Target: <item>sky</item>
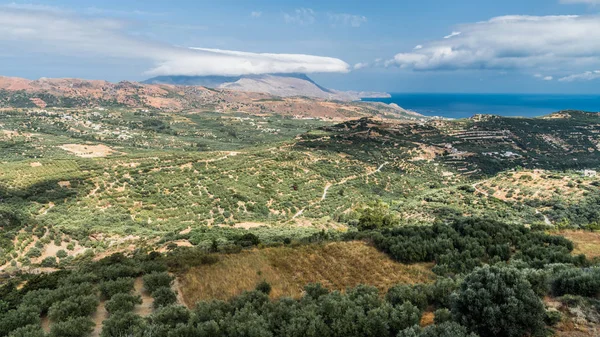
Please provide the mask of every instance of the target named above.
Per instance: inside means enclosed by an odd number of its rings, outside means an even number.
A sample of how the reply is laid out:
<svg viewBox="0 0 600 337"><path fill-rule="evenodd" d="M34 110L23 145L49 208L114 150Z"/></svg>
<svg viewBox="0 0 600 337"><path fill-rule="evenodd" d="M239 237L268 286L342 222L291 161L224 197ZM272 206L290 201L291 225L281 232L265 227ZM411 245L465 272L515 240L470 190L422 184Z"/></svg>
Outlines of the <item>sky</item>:
<svg viewBox="0 0 600 337"><path fill-rule="evenodd" d="M451 1L431 0L408 1L396 0L363 1L351 0L285 0L169 0L100 0L0 1L0 75L36 79L42 77L72 77L113 81L141 80L160 75L236 75L274 73L306 73L321 85L341 90L361 90L395 92L527 93L600 94L600 0L455 0Z"/></svg>

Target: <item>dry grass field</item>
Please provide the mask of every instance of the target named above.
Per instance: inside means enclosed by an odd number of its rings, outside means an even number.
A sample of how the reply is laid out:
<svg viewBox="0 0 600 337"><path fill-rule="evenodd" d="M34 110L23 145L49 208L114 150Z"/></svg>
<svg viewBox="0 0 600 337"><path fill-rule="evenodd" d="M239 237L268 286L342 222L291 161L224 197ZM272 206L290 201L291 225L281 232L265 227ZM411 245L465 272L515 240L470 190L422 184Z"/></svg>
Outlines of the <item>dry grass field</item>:
<svg viewBox="0 0 600 337"><path fill-rule="evenodd" d="M433 277L429 264L406 265L392 261L389 257L363 242L336 242L323 245L312 245L293 248L283 247L252 250L233 255L223 255L218 263L190 269L179 277L179 282L186 305L193 306L198 300L227 299L244 291L253 289L260 281L265 280L272 285L271 297L276 298L285 296L300 297L304 286L309 283L320 283L331 290L342 290L362 284L373 285L383 291L398 283L420 283L432 281Z"/></svg>
<svg viewBox="0 0 600 337"><path fill-rule="evenodd" d="M585 254L589 258L600 257L600 232L578 231L561 231L560 234L575 243L575 248L574 253L579 254Z"/></svg>

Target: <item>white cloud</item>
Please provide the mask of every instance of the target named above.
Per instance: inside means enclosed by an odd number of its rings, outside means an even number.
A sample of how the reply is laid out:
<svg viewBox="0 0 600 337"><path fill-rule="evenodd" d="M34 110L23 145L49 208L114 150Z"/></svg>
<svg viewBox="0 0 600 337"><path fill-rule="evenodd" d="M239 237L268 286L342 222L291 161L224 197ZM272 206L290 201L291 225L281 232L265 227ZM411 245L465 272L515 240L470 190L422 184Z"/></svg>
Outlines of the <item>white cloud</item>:
<svg viewBox="0 0 600 337"><path fill-rule="evenodd" d="M393 65L403 68L418 70L495 69L504 70L521 69L560 73L567 71L574 72L591 67L600 66L600 16L517 16L496 17L486 21L460 25L457 30L446 38L422 44L422 48L414 49L410 52L400 53L388 61L388 65Z"/></svg>
<svg viewBox="0 0 600 337"><path fill-rule="evenodd" d="M315 13L312 9L308 8L298 8L292 14L284 13L284 19L286 23L292 24L296 24L305 25L312 24L316 22Z"/></svg>
<svg viewBox="0 0 600 337"><path fill-rule="evenodd" d="M207 75L211 73L221 75L256 74L273 73L305 73L328 72L348 72L349 65L339 59L299 54L283 54L255 53L204 48L190 48L190 55L181 55L171 60L164 61L157 67L148 73L155 75L175 74Z"/></svg>
<svg viewBox="0 0 600 337"><path fill-rule="evenodd" d="M262 12L260 11L252 11L250 15L251 15L252 18L258 18L262 16Z"/></svg>
<svg viewBox="0 0 600 337"><path fill-rule="evenodd" d="M593 80L600 79L600 70L595 70L597 71L587 71L583 73L576 74L567 76L559 79L559 81L563 82L584 81L588 81Z"/></svg>
<svg viewBox="0 0 600 337"><path fill-rule="evenodd" d="M535 74L534 77L545 81L551 81L555 78L552 76L545 76L541 74Z"/></svg>
<svg viewBox="0 0 600 337"><path fill-rule="evenodd" d="M337 14L333 14L329 13L328 16L330 22L332 26L338 26L338 25L355 27L355 28L359 27L363 24L368 22L368 20L365 16L348 14L343 13Z"/></svg>
<svg viewBox="0 0 600 337"><path fill-rule="evenodd" d="M414 50L418 50L423 48L423 45L418 45L413 48Z"/></svg>
<svg viewBox="0 0 600 337"><path fill-rule="evenodd" d="M156 66L147 73L153 75L232 75L274 73L348 72L350 66L341 60L334 58L297 54L282 54L252 53L201 48L195 49L174 46L163 43L152 42L126 33L127 25L123 21L103 18L80 17L72 13L49 10L42 8L16 8L0 7L0 50L28 50L72 56L106 57L127 58L154 62Z"/></svg>
<svg viewBox="0 0 600 337"><path fill-rule="evenodd" d="M359 62L361 63L356 63L353 68L355 69L353 70L357 70L362 69L368 67L369 67L369 63L363 62Z"/></svg>
<svg viewBox="0 0 600 337"><path fill-rule="evenodd" d="M460 32L455 32L457 31L453 32L450 34L446 36L444 36L444 39L448 39L459 35L462 33Z"/></svg>

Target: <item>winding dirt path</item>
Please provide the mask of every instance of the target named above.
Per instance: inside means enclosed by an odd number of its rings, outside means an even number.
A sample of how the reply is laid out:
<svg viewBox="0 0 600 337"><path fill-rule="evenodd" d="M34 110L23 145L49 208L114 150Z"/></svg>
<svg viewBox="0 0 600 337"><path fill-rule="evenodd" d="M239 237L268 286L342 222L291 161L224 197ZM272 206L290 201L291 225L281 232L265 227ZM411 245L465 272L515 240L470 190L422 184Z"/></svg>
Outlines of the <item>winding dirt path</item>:
<svg viewBox="0 0 600 337"><path fill-rule="evenodd" d="M329 182L325 185L322 197L318 200L310 202L309 201L309 205L303 208L294 215L291 219L295 219L301 215L307 208L325 200L326 200L329 189L334 186L340 186L357 179L363 177L368 177L375 174L380 172L385 166L389 164L389 162L385 162L380 165L377 169L371 172L368 172L364 174L347 177L342 179L336 183Z"/></svg>

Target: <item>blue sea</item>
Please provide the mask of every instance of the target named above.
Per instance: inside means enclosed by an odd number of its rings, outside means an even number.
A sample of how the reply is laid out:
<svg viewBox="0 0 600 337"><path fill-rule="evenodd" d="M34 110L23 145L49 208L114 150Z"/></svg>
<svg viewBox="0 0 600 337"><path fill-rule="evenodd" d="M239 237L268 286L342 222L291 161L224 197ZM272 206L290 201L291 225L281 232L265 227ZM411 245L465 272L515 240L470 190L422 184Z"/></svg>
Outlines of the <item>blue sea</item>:
<svg viewBox="0 0 600 337"><path fill-rule="evenodd" d="M363 99L363 101L374 101L388 103L395 103L406 109L412 110L427 116L440 116L450 118L467 118L477 114L491 114L505 116L538 117L562 110L578 110L594 112L600 111L600 95L563 95L519 94L459 94L393 93L391 98Z"/></svg>

